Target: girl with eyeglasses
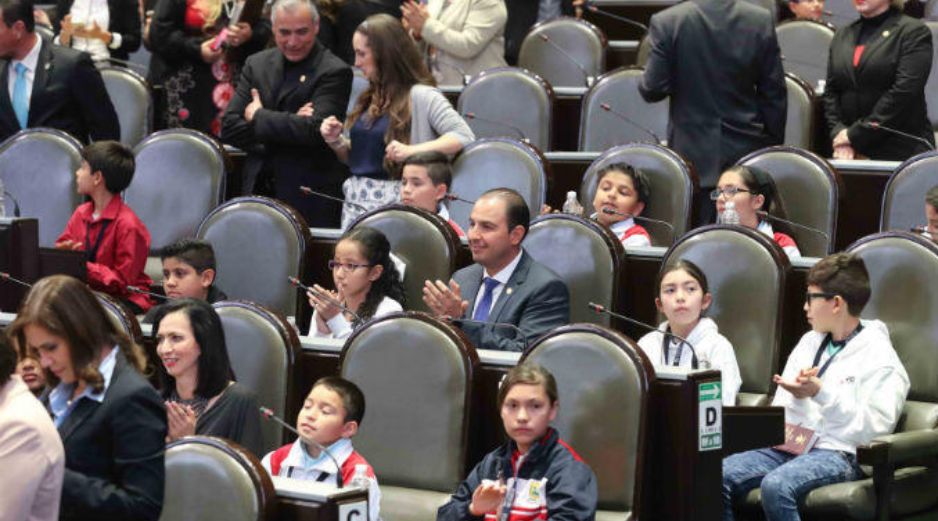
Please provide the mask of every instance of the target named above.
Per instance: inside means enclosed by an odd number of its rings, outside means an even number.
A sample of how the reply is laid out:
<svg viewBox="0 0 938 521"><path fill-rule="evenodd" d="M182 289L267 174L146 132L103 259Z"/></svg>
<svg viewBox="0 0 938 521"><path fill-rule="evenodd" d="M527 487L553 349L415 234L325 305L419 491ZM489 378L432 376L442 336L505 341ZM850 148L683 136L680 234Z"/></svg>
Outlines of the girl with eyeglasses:
<svg viewBox="0 0 938 521"><path fill-rule="evenodd" d="M329 264L336 290L331 292L316 284L307 293L310 305L314 308L309 335L324 338L346 338L356 328L367 320L403 310L405 298L401 277L390 255L390 244L382 232L366 227L359 227L345 233L336 245L334 257Z"/></svg>
<svg viewBox="0 0 938 521"><path fill-rule="evenodd" d="M782 248L790 259L800 257L801 253L793 239L784 225L777 225L773 227L768 218L761 214L787 219L787 212L770 175L760 168L747 166L735 166L724 172L719 179L717 188L711 192L711 200L715 201L718 216L723 213L727 202L731 201L735 202L735 209L739 216L740 225L759 231L771 238ZM776 231L775 227L785 231Z"/></svg>

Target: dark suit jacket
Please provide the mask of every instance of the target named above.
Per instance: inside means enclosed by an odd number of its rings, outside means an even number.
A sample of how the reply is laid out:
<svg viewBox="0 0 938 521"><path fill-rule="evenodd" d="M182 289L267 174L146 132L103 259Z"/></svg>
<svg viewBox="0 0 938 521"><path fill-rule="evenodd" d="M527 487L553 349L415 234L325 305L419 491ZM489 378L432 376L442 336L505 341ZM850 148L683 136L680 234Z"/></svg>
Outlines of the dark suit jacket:
<svg viewBox="0 0 938 521"><path fill-rule="evenodd" d="M538 9L540 0L506 0L508 15L504 32L505 42L505 57L509 65L516 65L521 44L530 29L537 21ZM575 13L572 4L572 0L562 0L561 8L563 16L571 16Z"/></svg>
<svg viewBox="0 0 938 521"><path fill-rule="evenodd" d="M354 53L352 47L352 38L359 25L368 17L377 14L388 14L400 19L402 15L400 8L402 0L349 0L340 6L334 21L324 16L320 18L320 31L317 39L338 57L350 65L354 63Z"/></svg>
<svg viewBox="0 0 938 521"><path fill-rule="evenodd" d="M323 140L319 129L323 120L330 115L344 121L352 84L352 72L350 67L317 42L300 66L305 70L300 83L294 88L281 91L280 85L283 80L285 59L279 48L271 48L251 56L245 64L234 96L228 106L223 119L222 141L245 150L248 154L243 170L243 193L250 193L261 170L276 175L277 197L301 211L312 226L336 226L338 215L338 204L302 196L297 187L302 184L338 196L342 178L342 170L334 153ZM258 89L264 108L256 112L250 124L244 118L244 109L252 100L251 89ZM306 102L312 102L315 110L313 117L302 117L295 114Z"/></svg>
<svg viewBox="0 0 938 521"><path fill-rule="evenodd" d="M688 0L652 16L649 31L651 51L639 89L645 100L654 102L670 96L669 146L691 161L704 187L715 187L720 173L750 151L783 142L786 120L787 96L780 54L772 18L768 11L743 1L729 0Z"/></svg>
<svg viewBox="0 0 938 521"><path fill-rule="evenodd" d="M164 453L167 424L165 408L158 394L119 352L111 381L101 403L86 399L80 401L58 429L65 449L66 465L61 504L61 520L157 520L161 512L164 486Z"/></svg>
<svg viewBox="0 0 938 521"><path fill-rule="evenodd" d="M555 328L569 323L569 292L564 282L551 270L533 260L527 253L523 252L519 263L491 310L487 322L511 323L519 327L526 337L529 343L533 343L537 338ZM477 348L508 351L524 351L526 339L518 337L517 333L508 328L488 326L477 324L463 324L462 329ZM460 294L470 304L463 318L471 319L484 273L482 265L474 264L456 272L452 278L460 285Z"/></svg>
<svg viewBox="0 0 938 521"><path fill-rule="evenodd" d="M129 54L139 49L141 42L142 27L137 0L108 0L109 17L108 32L121 34L121 45L116 49L109 49L112 57L124 60L129 59ZM56 17L52 20L54 33L59 34L62 20L70 11L75 0L58 0L56 7Z"/></svg>
<svg viewBox="0 0 938 521"><path fill-rule="evenodd" d="M856 152L874 159L887 160L904 160L917 153L929 150L923 144L909 138L878 130L862 127L861 123L872 122L921 137L934 144L934 138L928 118L924 91L931 66L933 47L931 32L921 20L911 18L894 9L874 38L868 42L857 67L853 66L854 49L862 25L859 20L839 30L831 43L827 77L824 95L825 111L831 139L844 128L848 128L848 136Z"/></svg>
<svg viewBox="0 0 938 521"><path fill-rule="evenodd" d="M120 129L118 119L101 77L88 54L54 45L43 39L32 89L27 127L49 127L66 131L82 142L105 140L120 140ZM1 59L0 64L0 142L21 130L12 107L8 86L9 60Z"/></svg>

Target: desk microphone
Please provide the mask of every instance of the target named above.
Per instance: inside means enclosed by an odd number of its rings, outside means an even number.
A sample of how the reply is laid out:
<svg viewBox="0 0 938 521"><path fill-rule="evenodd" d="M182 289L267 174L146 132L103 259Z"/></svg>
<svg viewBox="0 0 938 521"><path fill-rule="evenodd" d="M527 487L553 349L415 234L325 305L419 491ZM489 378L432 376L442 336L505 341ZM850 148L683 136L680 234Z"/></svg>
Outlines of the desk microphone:
<svg viewBox="0 0 938 521"><path fill-rule="evenodd" d="M451 192L444 195L444 199L448 201L456 201L464 203L471 205L474 205L476 201L471 200L463 198L454 193Z"/></svg>
<svg viewBox="0 0 938 521"><path fill-rule="evenodd" d="M779 217L762 210L757 210L756 214L761 217L773 221L782 223L801 229L805 230L823 237L830 245L830 236L822 230L794 222L790 220Z"/></svg>
<svg viewBox="0 0 938 521"><path fill-rule="evenodd" d="M626 17L609 12L601 9L596 6L593 1L587 1L584 6L588 11L605 16L639 29L644 33L648 33L648 27L641 23Z"/></svg>
<svg viewBox="0 0 938 521"><path fill-rule="evenodd" d="M627 123L649 135L653 138L655 144L660 144L661 140L657 134L650 129L638 123L619 111L611 107L611 105L607 103L601 103L600 106L603 110L613 115L619 119Z"/></svg>
<svg viewBox="0 0 938 521"><path fill-rule="evenodd" d="M15 283L27 288L31 288L32 284L26 282L16 278L5 272L0 272L0 281L7 280L11 282Z"/></svg>
<svg viewBox="0 0 938 521"><path fill-rule="evenodd" d="M586 88L587 87L591 87L594 79L588 72L584 66L564 49L545 34L542 33L537 35L540 39L562 55L568 61L576 66L583 75Z"/></svg>
<svg viewBox="0 0 938 521"><path fill-rule="evenodd" d="M311 292L319 298L325 300L345 313L350 315L358 322L363 322L363 319L356 313L331 296L310 286L304 285L300 280L295 277L290 276L288 279L291 284L307 292Z"/></svg>
<svg viewBox="0 0 938 521"><path fill-rule="evenodd" d="M142 289L136 286L131 285L127 285L126 289L132 293L150 296L159 300L166 301L170 300L168 296L150 292Z"/></svg>
<svg viewBox="0 0 938 521"><path fill-rule="evenodd" d="M930 143L927 139L902 131L889 127L881 125L879 122L861 122L859 126L875 130L881 130L913 140L925 145L928 150L935 150L935 146Z"/></svg>
<svg viewBox="0 0 938 521"><path fill-rule="evenodd" d="M11 193L7 191L2 191L3 195L8 198L13 202L14 208L13 214L15 218L21 217L20 207L17 200Z"/></svg>
<svg viewBox="0 0 938 521"><path fill-rule="evenodd" d="M666 336L669 336L680 341L690 349L692 354L692 369L698 369L698 361L696 352L694 346L686 339L673 333L668 330L663 331L654 326L637 320L618 313L613 312L601 305L590 302L587 305L589 309L601 314L605 314L641 327L647 330L661 333Z"/></svg>
<svg viewBox="0 0 938 521"><path fill-rule="evenodd" d="M491 322L462 318L453 318L448 316L444 316L443 319L454 324L454 325L461 326L464 324L474 324L486 326L501 327L511 329L520 335L524 343L524 353L528 350L530 344L527 336L519 327L514 324L503 322Z"/></svg>
<svg viewBox="0 0 938 521"><path fill-rule="evenodd" d="M529 142L523 131L519 128L511 124L496 120L479 116L473 112L466 112L462 114L465 119L472 120L476 120L499 127L511 130L514 133L524 142Z"/></svg>
<svg viewBox="0 0 938 521"><path fill-rule="evenodd" d="M336 484L339 489L343 488L342 469L337 460L327 448L314 440L304 438L301 442L309 443L328 456L332 461L337 469L336 476ZM298 436L302 438L296 428L286 422L275 414L272 409L262 406L259 407L261 413L265 419L274 421Z"/></svg>
<svg viewBox="0 0 938 521"><path fill-rule="evenodd" d="M299 188L302 193L306 195L310 195L319 197L348 205L363 212L370 211L366 207L354 202L348 201L344 199L316 191L306 186L300 186Z"/></svg>
<svg viewBox="0 0 938 521"><path fill-rule="evenodd" d="M667 228L671 239L671 243L673 243L675 236L675 231L673 225L667 221L621 212L612 208L604 207L601 210L603 214L620 216L626 218L631 218L638 221L642 221L663 226Z"/></svg>

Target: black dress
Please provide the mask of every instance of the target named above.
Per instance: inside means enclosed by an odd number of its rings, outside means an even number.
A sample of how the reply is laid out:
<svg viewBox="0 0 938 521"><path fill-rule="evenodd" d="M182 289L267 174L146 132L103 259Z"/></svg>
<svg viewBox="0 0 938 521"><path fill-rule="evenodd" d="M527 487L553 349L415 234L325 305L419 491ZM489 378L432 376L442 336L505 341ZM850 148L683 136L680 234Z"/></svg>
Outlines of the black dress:
<svg viewBox="0 0 938 521"><path fill-rule="evenodd" d="M232 383L221 395L210 408L199 417L196 424L196 434L221 437L235 442L245 447L259 458L263 456L263 442L260 425L261 420L259 410L259 405L254 392L237 383Z"/></svg>

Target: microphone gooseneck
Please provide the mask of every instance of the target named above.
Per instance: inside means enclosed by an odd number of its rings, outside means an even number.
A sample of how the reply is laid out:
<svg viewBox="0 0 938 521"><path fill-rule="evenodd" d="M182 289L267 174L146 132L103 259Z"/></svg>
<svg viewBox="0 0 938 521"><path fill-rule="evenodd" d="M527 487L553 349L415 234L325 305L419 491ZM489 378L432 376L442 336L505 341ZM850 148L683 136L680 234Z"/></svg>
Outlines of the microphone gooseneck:
<svg viewBox="0 0 938 521"><path fill-rule="evenodd" d="M368 212L367 208L357 203L345 200L345 199L337 197L316 191L306 186L300 186L299 189L303 194L315 196L345 204L364 212Z"/></svg>
<svg viewBox="0 0 938 521"><path fill-rule="evenodd" d="M302 442L310 443L330 458L336 467L336 480L337 488L343 488L342 470L340 465L337 460L327 448L314 440L304 438ZM302 437L296 428L286 422L275 414L272 409L260 405L259 410L265 419L274 421L295 434L299 437Z"/></svg>
<svg viewBox="0 0 938 521"><path fill-rule="evenodd" d="M496 327L501 327L511 329L521 336L524 343L524 352L526 352L530 345L527 335L517 325L505 322L489 322L464 318L456 318L445 316L443 319L460 327L463 324L473 324Z"/></svg>
<svg viewBox="0 0 938 521"><path fill-rule="evenodd" d="M660 138L654 131L640 124L614 108L608 103L601 103L600 108L621 120L640 130L653 138L655 144L660 144L662 140Z"/></svg>
<svg viewBox="0 0 938 521"><path fill-rule="evenodd" d="M893 128L881 125L879 122L872 121L870 122L861 122L859 126L875 130L883 130L889 133L907 138L908 139L914 140L926 146L927 150L935 150L935 146L930 143L927 139Z"/></svg>
<svg viewBox="0 0 938 521"><path fill-rule="evenodd" d="M671 242L672 244L675 239L675 231L673 225L667 221L621 212L612 208L606 207L601 208L602 213L609 215L615 215L627 218L632 218L638 221L643 221L663 226L668 229Z"/></svg>
<svg viewBox="0 0 938 521"><path fill-rule="evenodd" d="M168 296L162 295L144 290L136 286L131 285L127 285L126 288L129 291L133 293L145 295L164 301L170 300Z"/></svg>
<svg viewBox="0 0 938 521"><path fill-rule="evenodd" d="M444 199L448 201L456 201L464 203L471 205L474 205L476 201L471 200L463 198L454 193L451 192L444 195Z"/></svg>
<svg viewBox="0 0 938 521"><path fill-rule="evenodd" d="M350 314L357 322L363 322L362 318L355 312L350 309L327 293L320 291L313 287L303 284L300 280L295 277L290 276L288 279L291 284L307 292L311 292L319 298L327 301L332 305L338 308L345 313Z"/></svg>
<svg viewBox="0 0 938 521"><path fill-rule="evenodd" d="M479 116L473 112L466 112L462 114L465 119L474 120L511 130L514 133L523 141L528 142L528 139L520 128L508 123L492 119Z"/></svg>
<svg viewBox="0 0 938 521"><path fill-rule="evenodd" d="M644 24L626 17L609 12L599 8L591 1L585 3L584 7L589 11L618 21L639 29L644 33L648 33L648 27Z"/></svg>
<svg viewBox="0 0 938 521"><path fill-rule="evenodd" d="M698 369L698 360L695 348L687 339L673 333L668 330L662 331L656 327L651 325L624 315L610 311L604 306L591 302L587 303L588 308L598 313L608 315L620 319L648 330L662 333L663 335L672 337L688 347L691 351L692 357L691 361L692 369Z"/></svg>
<svg viewBox="0 0 938 521"><path fill-rule="evenodd" d="M26 282L12 276L8 273L4 272L0 272L0 281L8 280L9 281L15 283L19 285L27 288L31 288L32 284Z"/></svg>
<svg viewBox="0 0 938 521"><path fill-rule="evenodd" d="M830 236L823 231L812 227L797 223L793 221L773 215L763 210L759 210L755 213L761 217L777 222L783 223L801 229L805 230L823 237L830 245Z"/></svg>
<svg viewBox="0 0 938 521"><path fill-rule="evenodd" d="M8 198L12 201L14 206L14 210L13 214L15 218L21 217L21 212L19 204L16 198L9 192L4 190L3 195Z"/></svg>
<svg viewBox="0 0 938 521"><path fill-rule="evenodd" d="M584 78L585 87L591 87L593 80L593 78L582 64L559 45L553 41L550 37L542 33L537 35L542 41L546 43L563 56L571 63L575 65L582 74Z"/></svg>

